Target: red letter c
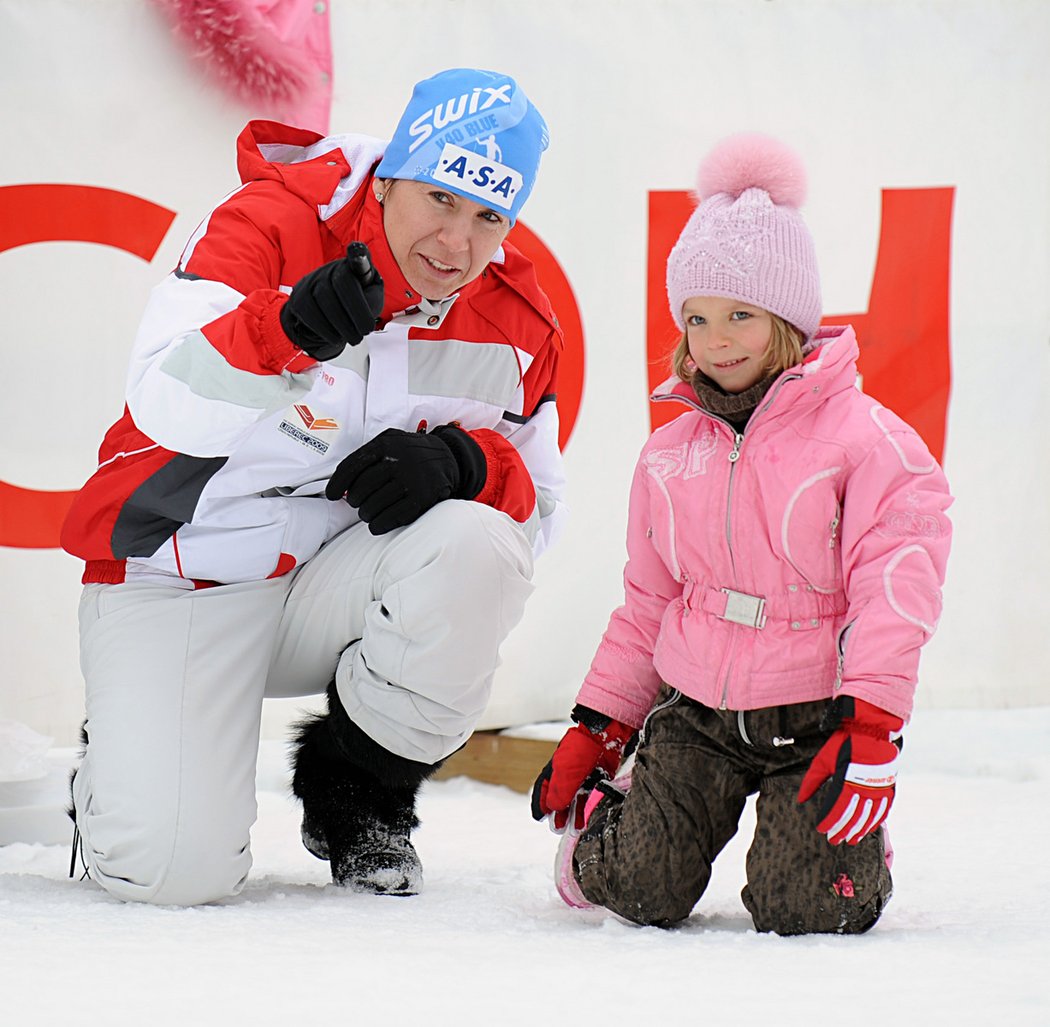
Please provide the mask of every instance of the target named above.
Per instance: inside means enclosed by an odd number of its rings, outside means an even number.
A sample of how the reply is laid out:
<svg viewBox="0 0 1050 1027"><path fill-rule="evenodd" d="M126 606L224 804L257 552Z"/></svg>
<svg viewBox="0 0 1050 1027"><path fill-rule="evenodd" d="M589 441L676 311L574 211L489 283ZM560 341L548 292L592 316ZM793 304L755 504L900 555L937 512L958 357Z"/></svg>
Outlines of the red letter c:
<svg viewBox="0 0 1050 1027"><path fill-rule="evenodd" d="M148 262L153 258L176 213L139 197L105 188L62 184L0 185L0 252L31 243L50 241L74 241L96 243L124 250ZM75 491L47 491L23 488L0 480L0 545L21 548L53 548L59 546L59 531Z"/></svg>

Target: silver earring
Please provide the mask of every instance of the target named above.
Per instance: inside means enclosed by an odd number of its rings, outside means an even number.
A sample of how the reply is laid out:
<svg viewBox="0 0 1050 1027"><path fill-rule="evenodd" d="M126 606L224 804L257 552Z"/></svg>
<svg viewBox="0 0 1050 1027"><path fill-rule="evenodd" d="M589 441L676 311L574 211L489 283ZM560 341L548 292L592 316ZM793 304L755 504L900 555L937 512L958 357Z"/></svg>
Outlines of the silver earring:
<svg viewBox="0 0 1050 1027"><path fill-rule="evenodd" d="M385 193L377 191L375 193L375 197L378 203L381 205L383 204L385 197Z"/></svg>

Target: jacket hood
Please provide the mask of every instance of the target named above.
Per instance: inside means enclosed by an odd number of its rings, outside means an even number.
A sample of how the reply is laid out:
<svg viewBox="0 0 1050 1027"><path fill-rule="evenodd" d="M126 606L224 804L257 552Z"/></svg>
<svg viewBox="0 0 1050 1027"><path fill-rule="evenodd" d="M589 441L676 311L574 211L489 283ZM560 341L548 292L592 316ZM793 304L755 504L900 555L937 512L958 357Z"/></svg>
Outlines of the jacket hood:
<svg viewBox="0 0 1050 1027"><path fill-rule="evenodd" d="M318 133L268 121L255 120L248 123L237 139L237 166L242 182L277 181L293 194L318 207L321 218L326 221L351 198L382 157L385 145L384 141L366 135L346 135L322 136Z"/></svg>

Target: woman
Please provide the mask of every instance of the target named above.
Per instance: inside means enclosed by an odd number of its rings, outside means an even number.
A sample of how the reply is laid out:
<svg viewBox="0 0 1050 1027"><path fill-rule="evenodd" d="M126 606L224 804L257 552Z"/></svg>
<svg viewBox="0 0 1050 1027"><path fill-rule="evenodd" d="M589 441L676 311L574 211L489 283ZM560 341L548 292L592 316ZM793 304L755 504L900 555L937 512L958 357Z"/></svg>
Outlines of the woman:
<svg viewBox="0 0 1050 1027"><path fill-rule="evenodd" d="M190 906L237 893L250 869L249 830L255 818L254 773L263 697L327 693L328 712L299 726L293 789L304 805L303 841L312 853L330 861L335 883L376 892L412 894L421 886L421 867L410 840L420 783L469 736L488 698L500 643L520 618L531 584L533 555L550 542L561 518L562 477L554 393L561 334L529 262L504 241L534 183L548 134L543 119L513 79L493 72L453 68L418 84L390 142L354 135L328 137L268 122L251 122L239 138L238 164L244 184L209 212L148 304L132 354L125 411L102 443L98 470L79 493L64 528L63 546L87 562L80 611L82 665L86 683L86 751L73 783L74 811L87 873L119 898Z"/></svg>

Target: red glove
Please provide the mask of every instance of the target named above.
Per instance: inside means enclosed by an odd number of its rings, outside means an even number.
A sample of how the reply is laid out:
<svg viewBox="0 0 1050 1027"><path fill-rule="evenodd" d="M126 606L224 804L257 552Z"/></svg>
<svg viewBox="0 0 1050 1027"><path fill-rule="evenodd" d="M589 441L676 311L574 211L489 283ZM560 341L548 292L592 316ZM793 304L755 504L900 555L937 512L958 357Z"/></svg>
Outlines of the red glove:
<svg viewBox="0 0 1050 1027"><path fill-rule="evenodd" d="M573 712L573 719L580 721L565 734L551 759L538 776L532 791L532 815L537 822L552 814L553 829L558 833L566 829L577 794L587 790L599 779L612 777L621 762L625 747L636 733L635 729L578 705ZM575 804L574 826L577 831L583 828L583 801Z"/></svg>
<svg viewBox="0 0 1050 1027"><path fill-rule="evenodd" d="M831 782L821 813L822 819L816 829L827 835L829 843L836 845L844 842L854 845L878 828L888 814L894 798L897 759L902 745L899 735L903 720L861 699L845 696L836 699L829 709L831 725L838 727L814 758L801 783L798 798L799 803L808 801L826 780Z"/></svg>

